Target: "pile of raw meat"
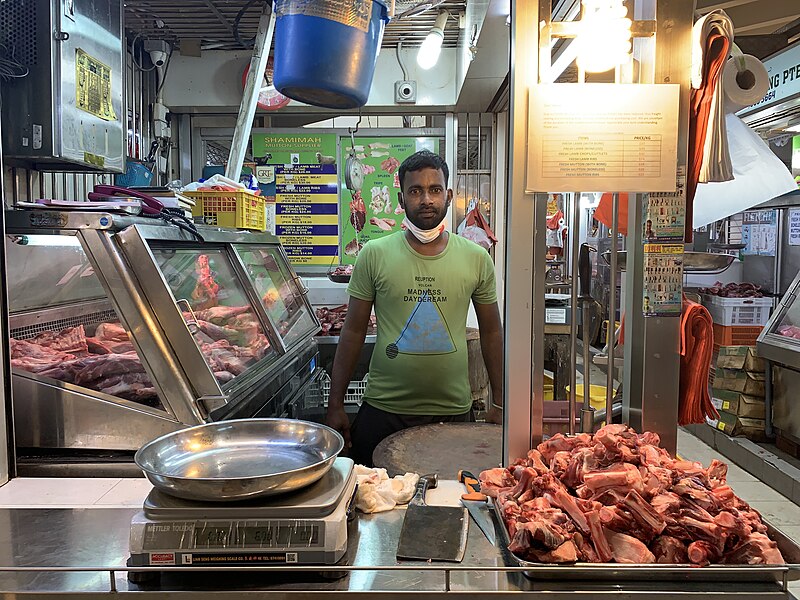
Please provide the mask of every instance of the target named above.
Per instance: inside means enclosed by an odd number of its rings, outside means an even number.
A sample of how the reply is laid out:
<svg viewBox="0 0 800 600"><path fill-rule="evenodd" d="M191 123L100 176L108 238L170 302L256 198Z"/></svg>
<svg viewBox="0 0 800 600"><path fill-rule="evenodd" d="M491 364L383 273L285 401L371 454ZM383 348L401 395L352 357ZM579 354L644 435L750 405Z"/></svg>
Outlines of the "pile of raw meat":
<svg viewBox="0 0 800 600"><path fill-rule="evenodd" d="M758 298L763 297L760 286L750 283L730 283L726 285L721 282L716 282L714 286L707 288L700 288L700 293L718 296L728 298Z"/></svg>
<svg viewBox="0 0 800 600"><path fill-rule="evenodd" d="M353 269L353 265L339 265L328 274L334 276L348 276L352 275Z"/></svg>
<svg viewBox="0 0 800 600"><path fill-rule="evenodd" d="M558 434L529 451L526 458L517 460L511 467L487 470L480 474L482 492L494 498L511 540L509 550L524 560L547 563L570 563L578 561L597 563L662 563L703 565L714 564L783 564L784 560L775 542L766 537L767 530L758 512L736 496L726 483L727 465L716 460L707 468L696 462L675 460L659 445L659 435L649 432L640 435L623 425L607 425L593 435L581 434L568 438Z"/></svg>
<svg viewBox="0 0 800 600"><path fill-rule="evenodd" d="M783 325L778 328L777 333L782 336L800 340L800 327L793 325Z"/></svg>
<svg viewBox="0 0 800 600"><path fill-rule="evenodd" d="M86 336L83 325L57 332L47 331L27 340L10 339L12 367L85 387L119 397L151 405L158 405L157 394L124 328L117 323L103 323L97 326L93 336Z"/></svg>
<svg viewBox="0 0 800 600"><path fill-rule="evenodd" d="M196 326L198 330L194 333L201 350L218 381L225 383L245 371L248 367L264 357L271 345L263 332L260 322L250 306L217 306L196 312L183 314L185 320L192 327Z"/></svg>
<svg viewBox="0 0 800 600"><path fill-rule="evenodd" d="M59 331L46 331L28 340L10 339L12 367L85 387L111 395L152 405L158 405L157 394L124 328L118 323L102 323L97 325L93 336L87 336L83 325ZM193 313L184 313L184 317L192 328L196 328L195 337L201 350L218 381L225 383L242 373L251 365L265 356L271 346L250 306L238 307L216 306Z"/></svg>
<svg viewBox="0 0 800 600"><path fill-rule="evenodd" d="M324 307L316 309L316 315L320 322L322 329L318 335L323 335L336 336L340 335L346 316L348 307L347 303L333 308ZM377 326L376 318L373 312L370 317L370 321L367 332L369 334L375 334Z"/></svg>

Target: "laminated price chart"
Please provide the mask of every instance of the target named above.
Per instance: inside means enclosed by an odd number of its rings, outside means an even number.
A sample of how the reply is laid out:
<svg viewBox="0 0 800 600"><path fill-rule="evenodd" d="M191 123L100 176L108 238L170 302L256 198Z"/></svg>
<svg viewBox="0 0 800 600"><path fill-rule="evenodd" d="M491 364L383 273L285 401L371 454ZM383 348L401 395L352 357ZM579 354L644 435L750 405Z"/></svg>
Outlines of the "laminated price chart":
<svg viewBox="0 0 800 600"><path fill-rule="evenodd" d="M542 84L532 88L530 97L528 166L526 184L526 192L605 191L634 192L676 192L677 132L674 124L678 121L679 86L671 84L648 85L608 84Z"/></svg>
<svg viewBox="0 0 800 600"><path fill-rule="evenodd" d="M657 134L648 135L596 134L575 136L567 135L544 135L541 141L542 172L545 177L613 177L620 178L661 177L662 136Z"/></svg>

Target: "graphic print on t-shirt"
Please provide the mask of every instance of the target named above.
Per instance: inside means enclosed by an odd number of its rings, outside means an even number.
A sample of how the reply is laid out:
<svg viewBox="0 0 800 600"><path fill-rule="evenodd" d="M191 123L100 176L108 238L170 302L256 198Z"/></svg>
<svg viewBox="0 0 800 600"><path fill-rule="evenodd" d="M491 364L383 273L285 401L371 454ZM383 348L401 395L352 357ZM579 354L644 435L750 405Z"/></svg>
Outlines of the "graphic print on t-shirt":
<svg viewBox="0 0 800 600"><path fill-rule="evenodd" d="M386 353L390 359L396 358L398 354L433 355L446 354L455 352L456 348L445 319L438 306L437 299L426 290L419 296L416 305L405 325L397 341L387 346Z"/></svg>

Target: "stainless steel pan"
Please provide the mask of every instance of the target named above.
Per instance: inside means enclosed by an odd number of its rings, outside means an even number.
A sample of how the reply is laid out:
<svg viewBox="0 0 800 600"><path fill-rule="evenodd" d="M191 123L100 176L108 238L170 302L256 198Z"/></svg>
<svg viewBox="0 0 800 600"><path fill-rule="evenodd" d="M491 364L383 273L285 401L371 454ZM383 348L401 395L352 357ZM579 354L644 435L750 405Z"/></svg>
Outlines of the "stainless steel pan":
<svg viewBox="0 0 800 600"><path fill-rule="evenodd" d="M193 427L168 434L145 444L135 455L134 460L155 487L168 494L190 500L223 502L251 499L284 493L302 488L320 479L329 469L344 446L343 438L334 430L323 425L291 419L243 419L217 422Z"/></svg>

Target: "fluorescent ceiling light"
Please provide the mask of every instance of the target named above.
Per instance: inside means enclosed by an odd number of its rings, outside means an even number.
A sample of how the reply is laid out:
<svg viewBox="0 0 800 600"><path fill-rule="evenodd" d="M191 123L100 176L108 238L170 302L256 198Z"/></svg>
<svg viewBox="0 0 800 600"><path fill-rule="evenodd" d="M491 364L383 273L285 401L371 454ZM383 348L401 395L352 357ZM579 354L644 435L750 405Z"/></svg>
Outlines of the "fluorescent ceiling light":
<svg viewBox="0 0 800 600"><path fill-rule="evenodd" d="M417 58L418 66L424 70L430 69L438 62L444 37L444 31L449 14L447 11L441 11L438 15L434 25L421 46L418 53Z"/></svg>
<svg viewBox="0 0 800 600"><path fill-rule="evenodd" d="M72 235L42 235L34 234L30 235L29 234L18 236L9 236L11 240L20 245L37 246L68 247L80 247L80 242L76 236Z"/></svg>

